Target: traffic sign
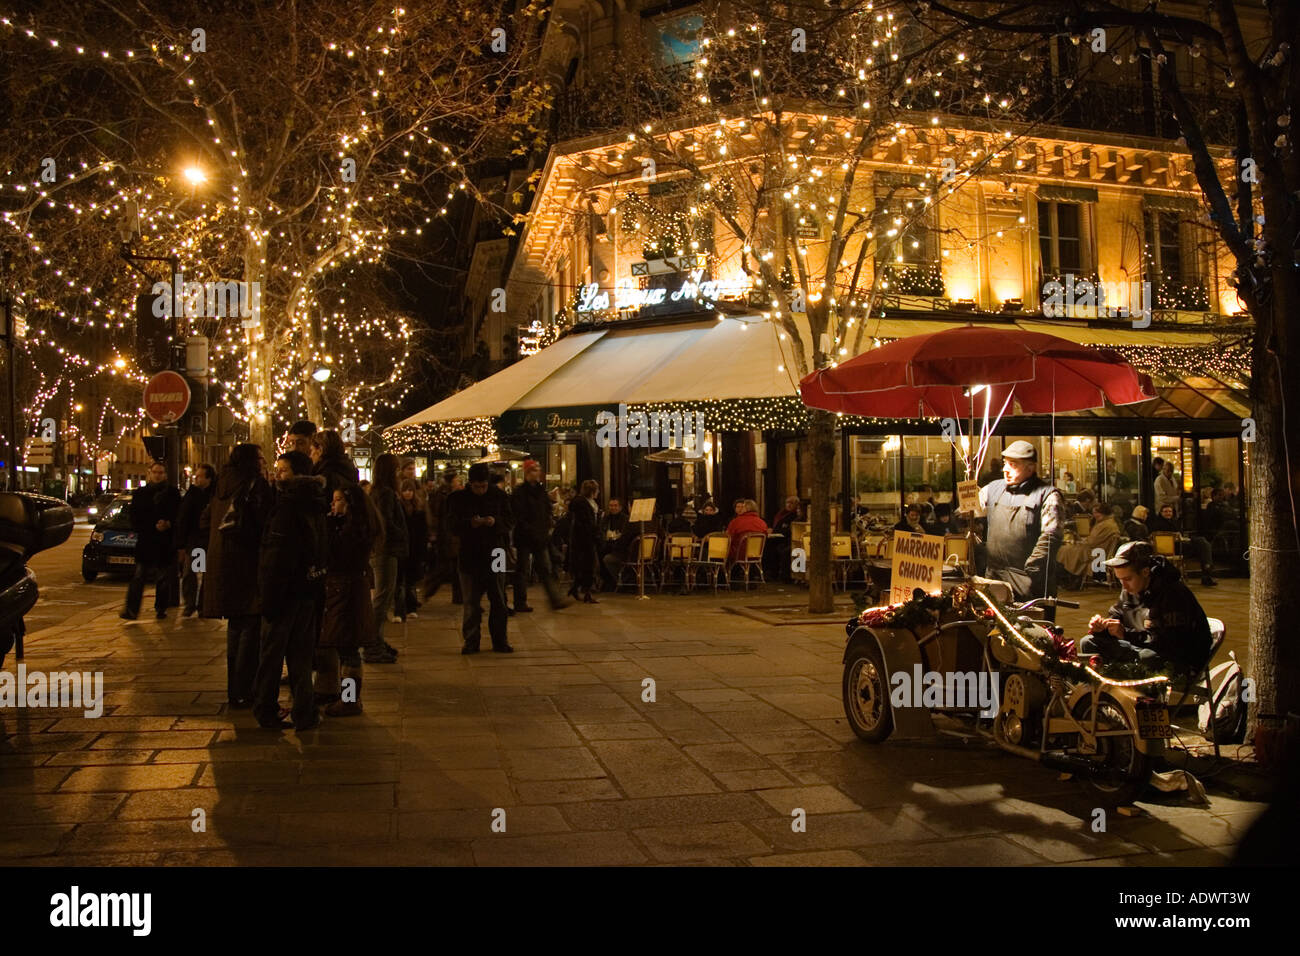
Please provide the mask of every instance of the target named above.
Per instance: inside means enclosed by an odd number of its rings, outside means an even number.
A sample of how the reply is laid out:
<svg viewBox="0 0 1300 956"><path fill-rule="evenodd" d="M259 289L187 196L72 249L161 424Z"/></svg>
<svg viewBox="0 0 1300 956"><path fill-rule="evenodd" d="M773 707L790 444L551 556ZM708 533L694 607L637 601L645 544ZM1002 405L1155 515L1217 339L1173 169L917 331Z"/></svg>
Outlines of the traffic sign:
<svg viewBox="0 0 1300 956"><path fill-rule="evenodd" d="M151 377L144 390L144 408L147 416L156 424L172 424L184 415L190 403L191 394L189 384L182 375L173 371L162 371Z"/></svg>

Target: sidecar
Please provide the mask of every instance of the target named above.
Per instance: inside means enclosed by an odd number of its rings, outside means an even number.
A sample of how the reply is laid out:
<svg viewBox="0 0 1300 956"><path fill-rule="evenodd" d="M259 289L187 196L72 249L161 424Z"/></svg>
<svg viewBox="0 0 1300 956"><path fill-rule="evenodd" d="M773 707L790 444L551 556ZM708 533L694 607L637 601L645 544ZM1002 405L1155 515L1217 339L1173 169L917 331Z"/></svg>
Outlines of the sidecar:
<svg viewBox="0 0 1300 956"><path fill-rule="evenodd" d="M847 720L857 737L878 743L892 736L905 739L930 737L936 734L931 712L975 716L987 708L991 688L994 708L997 704L996 674L990 670L986 648L989 630L984 623L950 609L941 613L938 622L917 632L905 627L854 626L849 634L843 659L842 696ZM1009 601L1012 595L1008 584L976 577L971 581L1000 600ZM943 685L941 691L933 687L936 681ZM963 679L953 680L949 675L961 675Z"/></svg>

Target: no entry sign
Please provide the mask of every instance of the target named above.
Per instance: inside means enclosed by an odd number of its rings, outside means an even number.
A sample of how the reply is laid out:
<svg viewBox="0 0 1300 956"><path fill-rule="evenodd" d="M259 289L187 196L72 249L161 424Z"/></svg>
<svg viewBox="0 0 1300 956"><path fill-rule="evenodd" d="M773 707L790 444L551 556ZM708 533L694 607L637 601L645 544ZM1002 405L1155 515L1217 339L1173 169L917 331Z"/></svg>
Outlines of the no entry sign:
<svg viewBox="0 0 1300 956"><path fill-rule="evenodd" d="M164 371L152 376L144 390L144 408L147 416L156 424L172 424L184 415L190 403L191 395L189 384L183 376L173 371Z"/></svg>

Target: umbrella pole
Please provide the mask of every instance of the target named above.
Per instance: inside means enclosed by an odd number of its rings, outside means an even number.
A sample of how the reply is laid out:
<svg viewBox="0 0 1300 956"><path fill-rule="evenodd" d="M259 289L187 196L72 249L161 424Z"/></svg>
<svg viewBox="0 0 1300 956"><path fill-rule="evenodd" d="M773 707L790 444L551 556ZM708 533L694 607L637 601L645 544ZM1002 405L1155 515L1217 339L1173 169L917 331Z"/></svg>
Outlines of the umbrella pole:
<svg viewBox="0 0 1300 956"><path fill-rule="evenodd" d="M968 479L976 480L978 495L978 452L979 446L975 444L974 435L974 397L971 393L969 407L969 422L968 439L970 447L966 462ZM974 523L976 515L973 511L968 520L968 525L966 534L968 559L969 563L968 576L973 576L976 568Z"/></svg>

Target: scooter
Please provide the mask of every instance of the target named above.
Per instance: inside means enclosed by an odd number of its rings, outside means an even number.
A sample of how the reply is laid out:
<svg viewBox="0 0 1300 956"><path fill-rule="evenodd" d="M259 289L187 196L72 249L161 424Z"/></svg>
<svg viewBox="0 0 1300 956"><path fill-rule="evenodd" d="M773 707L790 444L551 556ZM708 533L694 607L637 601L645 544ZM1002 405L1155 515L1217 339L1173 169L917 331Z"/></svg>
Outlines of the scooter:
<svg viewBox="0 0 1300 956"><path fill-rule="evenodd" d="M1026 613L1040 607L1079 607L1076 603L1056 598L1040 598L1017 605L1009 605L1009 588L996 599L990 595L1006 585L976 578L940 598L925 599L935 607L930 616L912 612L908 626L891 626L888 615L879 627L851 622L842 685L846 717L855 733L864 740L880 743L892 735L920 738L937 734L931 715L936 712L962 720L1003 749L1077 776L1110 803L1130 803L1145 784L1171 730L1167 701L1169 680L1161 675L1120 681L1102 675L1085 662L1073 659L1061 631L1050 622L1033 619ZM938 699L915 706L896 706L890 688L908 673L979 676L982 683L1001 688L992 711L988 701Z"/></svg>
<svg viewBox="0 0 1300 956"><path fill-rule="evenodd" d="M28 492L0 492L0 667L11 648L15 650L15 660L22 661L24 656L25 616L36 603L39 595L35 576L25 563L35 554L62 544L71 534L75 520L74 511L62 500Z"/></svg>

